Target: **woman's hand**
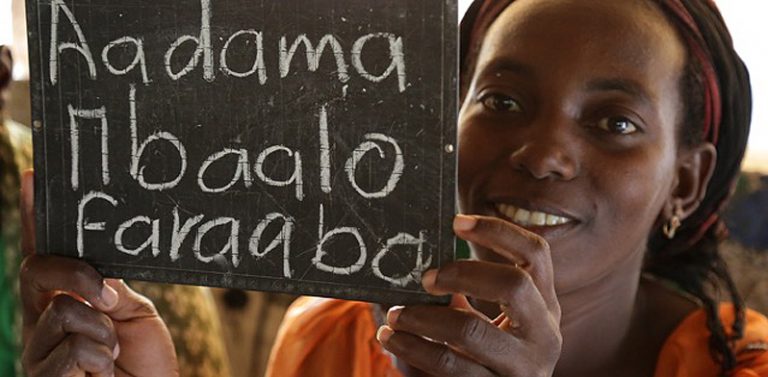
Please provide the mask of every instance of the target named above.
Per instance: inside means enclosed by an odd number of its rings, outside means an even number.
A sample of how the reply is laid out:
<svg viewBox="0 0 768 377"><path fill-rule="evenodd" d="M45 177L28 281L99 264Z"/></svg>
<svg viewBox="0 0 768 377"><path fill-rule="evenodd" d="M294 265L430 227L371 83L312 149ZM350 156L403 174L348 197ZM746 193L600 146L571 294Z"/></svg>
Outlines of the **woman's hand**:
<svg viewBox="0 0 768 377"><path fill-rule="evenodd" d="M23 311L23 330L24 346L22 362L26 375L30 377L65 376L178 376L178 368L174 348L168 330L150 301L132 290L120 280L104 280L98 272L83 261L59 257L34 255L34 219L32 175L29 171L23 176L22 185L23 248L26 256L22 264L20 276Z"/></svg>
<svg viewBox="0 0 768 377"><path fill-rule="evenodd" d="M425 290L436 295L454 294L451 307L420 306L391 308L387 317L387 326L380 328L378 336L383 346L406 363L435 376L517 376L522 377L551 376L560 354L562 342L559 328L560 308L555 294L551 258L548 244L540 237L501 219L489 217L470 217L459 215L454 223L456 234L480 247L491 250L506 259L508 263L495 263L479 261L460 261L425 273L423 283ZM472 308L465 296L499 304L502 314L492 320Z"/></svg>

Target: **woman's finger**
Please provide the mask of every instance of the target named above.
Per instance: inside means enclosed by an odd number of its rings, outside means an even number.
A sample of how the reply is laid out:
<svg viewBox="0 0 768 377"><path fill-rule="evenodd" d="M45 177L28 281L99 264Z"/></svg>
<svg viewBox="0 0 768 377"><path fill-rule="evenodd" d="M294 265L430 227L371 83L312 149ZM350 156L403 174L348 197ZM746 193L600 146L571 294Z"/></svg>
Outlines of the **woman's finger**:
<svg viewBox="0 0 768 377"><path fill-rule="evenodd" d="M24 356L23 360L28 377L71 376L109 377L114 375L114 359L113 350L107 346L81 334L70 334L43 360L37 362L31 361Z"/></svg>
<svg viewBox="0 0 768 377"><path fill-rule="evenodd" d="M25 325L35 325L43 311L48 305L52 293L64 291L81 297L98 310L107 312L118 304L118 295L115 289L105 284L102 277L93 267L82 261L74 259L52 256L33 255L25 258L20 271L22 306Z"/></svg>
<svg viewBox="0 0 768 377"><path fill-rule="evenodd" d="M510 358L514 357L519 360L524 359L527 352L528 344L499 328L489 321L466 311L445 307L415 306L413 307L392 307L387 314L387 325L396 332L402 332L409 333L423 337L445 344L497 372L507 375L513 374L509 364ZM530 324L530 328L538 328L539 324Z"/></svg>
<svg viewBox="0 0 768 377"><path fill-rule="evenodd" d="M37 323L34 331L26 343L25 357L31 362L38 362L44 359L66 338L72 334L80 334L111 349L116 349L117 338L113 324L109 317L95 310L89 306L67 295L62 294L55 297L43 313Z"/></svg>
<svg viewBox="0 0 768 377"><path fill-rule="evenodd" d="M432 375L450 377L464 377L468 376L479 377L489 377L497 375L487 368L468 358L459 354L446 345L438 344L408 333L395 331L384 325L376 335L383 347L405 362Z"/></svg>
<svg viewBox="0 0 768 377"><path fill-rule="evenodd" d="M466 296L459 294L455 294L451 296L450 307L468 312L486 320L490 322L491 320L486 314L477 309L471 304Z"/></svg>
<svg viewBox="0 0 768 377"><path fill-rule="evenodd" d="M28 170L22 173L21 180L21 192L20 199L22 230L22 250L24 255L31 255L35 253L35 244L36 238L35 231L34 200L34 174L32 170Z"/></svg>
<svg viewBox="0 0 768 377"><path fill-rule="evenodd" d="M554 288L554 276L550 249L548 243L541 237L509 222L495 217L457 215L454 221L454 230L458 236L478 246L491 250L511 263L519 266L529 273L551 310L559 309Z"/></svg>
<svg viewBox="0 0 768 377"><path fill-rule="evenodd" d="M105 285L113 289L120 298L115 306L105 311L111 318L117 321L128 321L138 319L155 317L158 315L154 304L147 298L134 291L121 279L104 279Z"/></svg>
<svg viewBox="0 0 768 377"><path fill-rule="evenodd" d="M478 261L457 261L436 270L430 270L425 273L422 282L425 289L432 294L438 295L453 294L459 294L499 304L507 318L512 321L514 329L524 338L529 338L535 334L534 328L543 319L550 320L550 314L558 323L559 319L559 309L555 312L551 312L541 293L527 272L518 267L510 265Z"/></svg>

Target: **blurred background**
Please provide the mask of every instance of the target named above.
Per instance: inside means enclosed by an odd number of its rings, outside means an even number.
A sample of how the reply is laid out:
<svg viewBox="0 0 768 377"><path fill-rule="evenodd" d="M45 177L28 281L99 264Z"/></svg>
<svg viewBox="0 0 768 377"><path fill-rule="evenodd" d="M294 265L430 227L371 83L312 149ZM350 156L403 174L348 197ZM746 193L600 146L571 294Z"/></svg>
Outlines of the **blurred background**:
<svg viewBox="0 0 768 377"><path fill-rule="evenodd" d="M168 324L176 346L183 375L193 377L224 376L241 377L262 375L279 324L286 308L295 297L287 295L224 289L139 283L130 283L134 288L151 298ZM737 50L750 68L754 95L754 109L751 140L735 198L728 209L726 218L733 238L724 247L724 253L739 287L750 307L768 313L768 280L763 276L768 269L768 125L768 56L765 52L768 35L768 2L756 0L716 0L732 32ZM30 100L24 0L0 0L0 44L9 46L14 56L13 78L7 99L0 111L0 120L7 121L12 119L23 125L30 125ZM3 280L0 267L0 376L11 376L16 374L2 368L3 362L13 364L13 355L5 351L17 346L18 336L5 330L14 327L5 322L4 312L13 313L12 300L2 295L4 290L13 290L15 279ZM11 226L19 221L7 221L17 215L12 208L3 207L4 235L19 231ZM10 261L14 250L6 246L0 261ZM463 15L472 0L459 0L459 13ZM0 188L0 194L12 196L17 190ZM17 199L4 197L0 202L17 203ZM24 139L19 144L29 146L29 139ZM17 261L8 267L18 266Z"/></svg>

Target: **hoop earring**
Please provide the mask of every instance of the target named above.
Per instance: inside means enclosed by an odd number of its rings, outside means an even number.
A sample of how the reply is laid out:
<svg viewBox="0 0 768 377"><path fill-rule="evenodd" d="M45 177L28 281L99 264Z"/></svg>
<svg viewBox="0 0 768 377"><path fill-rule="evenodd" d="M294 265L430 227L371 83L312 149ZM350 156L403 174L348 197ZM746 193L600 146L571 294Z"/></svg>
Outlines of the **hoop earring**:
<svg viewBox="0 0 768 377"><path fill-rule="evenodd" d="M682 214L683 216L681 207L679 205L676 205L675 213L672 217L663 227L663 232L668 239L674 239L677 231L682 224L681 216L682 218Z"/></svg>

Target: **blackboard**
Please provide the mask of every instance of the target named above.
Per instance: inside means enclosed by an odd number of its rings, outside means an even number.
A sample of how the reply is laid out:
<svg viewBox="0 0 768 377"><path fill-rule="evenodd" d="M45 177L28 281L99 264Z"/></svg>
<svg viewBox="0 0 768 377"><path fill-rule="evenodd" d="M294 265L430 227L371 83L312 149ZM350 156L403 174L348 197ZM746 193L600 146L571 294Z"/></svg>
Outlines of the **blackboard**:
<svg viewBox="0 0 768 377"><path fill-rule="evenodd" d="M450 228L455 207L457 80L457 0L114 0L35 0L27 2L30 51L35 152L38 252L83 258L108 277L286 292L386 302L431 302L444 300L426 295L419 286L422 271L454 260L454 239Z"/></svg>

